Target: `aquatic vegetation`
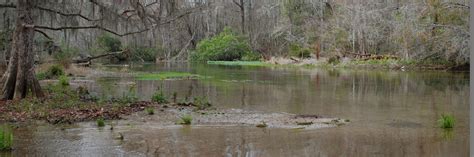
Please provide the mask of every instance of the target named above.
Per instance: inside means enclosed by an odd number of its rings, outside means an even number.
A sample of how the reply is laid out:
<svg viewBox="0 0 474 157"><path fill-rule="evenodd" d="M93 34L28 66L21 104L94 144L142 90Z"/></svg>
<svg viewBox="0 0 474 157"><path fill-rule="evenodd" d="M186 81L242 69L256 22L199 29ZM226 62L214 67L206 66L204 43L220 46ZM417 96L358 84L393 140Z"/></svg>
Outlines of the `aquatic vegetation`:
<svg viewBox="0 0 474 157"><path fill-rule="evenodd" d="M151 101L162 104L168 103L167 97L164 95L163 91L160 90L160 91L154 93L154 94L151 99L153 100Z"/></svg>
<svg viewBox="0 0 474 157"><path fill-rule="evenodd" d="M204 110L209 108L212 107L212 104L210 104L207 98L208 97L195 97L193 103L197 108L195 109L200 110Z"/></svg>
<svg viewBox="0 0 474 157"><path fill-rule="evenodd" d="M12 150L13 139L13 135L12 131L11 131L6 127L1 127L0 130L0 151L5 151Z"/></svg>
<svg viewBox="0 0 474 157"><path fill-rule="evenodd" d="M212 65L219 65L236 66L268 66L273 66L272 64L260 61L208 61L207 64Z"/></svg>
<svg viewBox="0 0 474 157"><path fill-rule="evenodd" d="M184 115L180 117L180 122L179 120L178 124L186 125L190 125L191 124L193 119L191 115L187 114L185 115Z"/></svg>
<svg viewBox="0 0 474 157"><path fill-rule="evenodd" d="M146 107L145 112L149 115L154 115L155 113L155 109L151 107L147 108Z"/></svg>
<svg viewBox="0 0 474 157"><path fill-rule="evenodd" d="M137 74L136 77L139 80L157 80L174 79L195 79L200 78L199 75L183 72L161 72L159 73L145 73Z"/></svg>
<svg viewBox="0 0 474 157"><path fill-rule="evenodd" d="M96 120L97 126L100 127L104 127L105 125L105 120L102 118L100 118Z"/></svg>
<svg viewBox="0 0 474 157"><path fill-rule="evenodd" d="M443 114L438 121L439 125L439 127L446 129L448 129L453 128L455 124L455 120L454 116L447 114Z"/></svg>

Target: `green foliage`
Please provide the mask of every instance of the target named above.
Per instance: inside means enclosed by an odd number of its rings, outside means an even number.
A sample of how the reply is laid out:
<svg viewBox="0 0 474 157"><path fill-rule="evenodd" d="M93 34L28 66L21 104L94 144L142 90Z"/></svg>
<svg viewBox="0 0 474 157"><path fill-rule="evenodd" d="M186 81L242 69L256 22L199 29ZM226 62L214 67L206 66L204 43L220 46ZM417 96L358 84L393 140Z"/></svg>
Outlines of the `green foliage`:
<svg viewBox="0 0 474 157"><path fill-rule="evenodd" d="M65 74L63 67L60 65L56 65L58 64L54 65L49 68L48 68L47 72L49 76L51 76L56 77L61 76Z"/></svg>
<svg viewBox="0 0 474 157"><path fill-rule="evenodd" d="M103 51L108 52L116 52L121 50L121 48L122 44L120 40L111 36L110 34L106 33L103 34L97 38L97 42L100 47L101 47Z"/></svg>
<svg viewBox="0 0 474 157"><path fill-rule="evenodd" d="M0 130L0 151L7 151L12 150L13 138L13 134L11 130L9 128L5 127L1 127Z"/></svg>
<svg viewBox="0 0 474 157"><path fill-rule="evenodd" d="M100 118L96 120L96 123L98 127L104 127L105 125L105 120L102 118Z"/></svg>
<svg viewBox="0 0 474 157"><path fill-rule="evenodd" d="M229 28L225 28L223 32L209 39L205 39L199 42L196 49L196 52L191 56L191 60L196 61L225 61L244 60L242 59L249 60L253 60L257 58L251 50L247 40L244 38L237 35Z"/></svg>
<svg viewBox="0 0 474 157"><path fill-rule="evenodd" d="M212 107L212 103L211 105L206 97L195 97L194 100L193 104L198 108L195 109L200 110L204 110L208 108Z"/></svg>
<svg viewBox="0 0 474 157"><path fill-rule="evenodd" d="M58 63L64 66L64 67L68 67L71 64L72 60L73 57L78 54L79 50L78 48L66 45L67 44L62 43L60 47L60 51L53 53L53 58L58 61Z"/></svg>
<svg viewBox="0 0 474 157"><path fill-rule="evenodd" d="M255 53L251 51L248 51L244 53L241 59L243 61L257 61L261 59L261 56L256 53Z"/></svg>
<svg viewBox="0 0 474 157"><path fill-rule="evenodd" d="M150 107L148 108L146 108L145 111L148 115L154 115L155 113L155 112L154 108Z"/></svg>
<svg viewBox="0 0 474 157"><path fill-rule="evenodd" d="M153 100L151 101L162 104L168 103L168 101L166 97L163 92L164 91L159 90L161 91L154 93L154 94L151 99Z"/></svg>
<svg viewBox="0 0 474 157"><path fill-rule="evenodd" d="M301 46L298 44L291 44L289 48L289 52L291 56L302 58L309 58L311 54L312 50L309 48L305 48Z"/></svg>
<svg viewBox="0 0 474 157"><path fill-rule="evenodd" d="M447 114L443 114L438 121L440 127L445 129L449 129L454 127L455 123L455 121L454 116Z"/></svg>
<svg viewBox="0 0 474 157"><path fill-rule="evenodd" d="M180 122L177 123L179 124L185 125L189 125L191 124L193 119L191 115L187 114L180 117Z"/></svg>
<svg viewBox="0 0 474 157"><path fill-rule="evenodd" d="M131 59L134 61L138 61L153 62L156 60L156 56L158 51L156 48L147 47L139 46L137 47L129 47L129 49L131 52Z"/></svg>
<svg viewBox="0 0 474 157"><path fill-rule="evenodd" d="M67 76L63 75L62 74L59 78L59 85L65 86L69 86L70 85L69 80L69 78Z"/></svg>

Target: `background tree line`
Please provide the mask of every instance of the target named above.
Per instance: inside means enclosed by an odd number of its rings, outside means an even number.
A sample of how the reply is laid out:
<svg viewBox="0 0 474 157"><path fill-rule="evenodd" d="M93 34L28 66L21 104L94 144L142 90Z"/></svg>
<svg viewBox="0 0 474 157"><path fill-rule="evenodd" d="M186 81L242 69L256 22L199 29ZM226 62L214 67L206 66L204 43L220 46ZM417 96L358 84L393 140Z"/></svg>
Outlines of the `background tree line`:
<svg viewBox="0 0 474 157"><path fill-rule="evenodd" d="M36 36L37 52L44 52L56 46L73 47L78 54L92 54L105 53L100 44L106 36L120 40L120 49L131 48L140 53L136 60L143 60L149 56L165 60L188 60L192 51L196 49L200 41L216 36L227 27L233 30L235 34L246 39L252 51L263 57L296 55L305 56L309 53L328 57L333 56L346 56L350 57L369 54L392 54L404 59L429 60L461 64L469 62L468 32L469 22L469 0L422 0L418 1L396 0L129 0L108 0L102 1L84 0L70 1L49 0L41 2L40 6L59 10L70 15L66 17L47 10L35 10L36 23L53 28L68 26L99 26L112 31L101 29L80 29L42 30L52 41L41 35ZM15 25L15 9L1 8L1 23L0 49L7 50L10 35ZM14 0L1 0L0 4L12 4ZM81 14L84 18L72 14Z"/></svg>

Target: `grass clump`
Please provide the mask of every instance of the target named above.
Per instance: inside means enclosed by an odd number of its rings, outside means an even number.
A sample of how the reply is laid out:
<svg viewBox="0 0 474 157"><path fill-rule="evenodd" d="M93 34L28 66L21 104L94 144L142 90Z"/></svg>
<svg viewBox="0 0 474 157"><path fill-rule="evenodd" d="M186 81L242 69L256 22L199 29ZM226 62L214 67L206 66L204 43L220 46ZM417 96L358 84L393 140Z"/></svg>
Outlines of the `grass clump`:
<svg viewBox="0 0 474 157"><path fill-rule="evenodd" d="M197 107L196 110L204 110L209 108L212 107L212 103L211 105L206 97L195 97L194 100L193 104Z"/></svg>
<svg viewBox="0 0 474 157"><path fill-rule="evenodd" d="M96 120L97 126L100 127L104 127L105 125L105 120L102 118L100 118Z"/></svg>
<svg viewBox="0 0 474 157"><path fill-rule="evenodd" d="M13 139L13 135L11 131L5 127L1 127L3 128L0 128L0 151L7 151L12 150Z"/></svg>
<svg viewBox="0 0 474 157"><path fill-rule="evenodd" d="M184 115L180 117L180 122L179 120L178 124L185 125L191 125L193 119L191 115L187 114L185 115Z"/></svg>
<svg viewBox="0 0 474 157"><path fill-rule="evenodd" d="M69 78L67 76L63 75L62 74L59 78L59 85L65 86L69 86L70 85L69 80Z"/></svg>
<svg viewBox="0 0 474 157"><path fill-rule="evenodd" d="M443 114L438 121L439 125L439 127L446 129L449 129L453 128L455 124L455 120L454 116L447 114Z"/></svg>
<svg viewBox="0 0 474 157"><path fill-rule="evenodd" d="M140 80L157 80L174 79L193 78L198 78L199 76L194 74L182 72L161 72L159 73L154 73L140 74L136 75L137 79Z"/></svg>
<svg viewBox="0 0 474 157"><path fill-rule="evenodd" d="M148 115L154 115L155 113L155 112L154 108L150 107L148 108L146 108L145 111Z"/></svg>
<svg viewBox="0 0 474 157"><path fill-rule="evenodd" d="M164 95L163 91L159 90L161 91L154 93L154 94L151 99L153 100L151 101L162 104L168 103L167 97Z"/></svg>

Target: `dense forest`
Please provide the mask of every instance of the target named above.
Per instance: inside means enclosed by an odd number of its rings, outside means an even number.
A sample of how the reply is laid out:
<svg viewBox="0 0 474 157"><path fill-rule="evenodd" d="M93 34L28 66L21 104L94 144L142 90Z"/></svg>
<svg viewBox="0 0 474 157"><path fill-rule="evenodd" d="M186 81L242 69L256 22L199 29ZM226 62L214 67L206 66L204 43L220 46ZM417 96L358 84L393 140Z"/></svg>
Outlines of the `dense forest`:
<svg viewBox="0 0 474 157"><path fill-rule="evenodd" d="M127 1L123 0L103 1L87 0L71 1L49 0L39 2L34 12L34 22L40 26L35 37L35 52L42 54L51 53L58 48L66 49L77 55L96 55L128 48L133 52L130 57L138 61L171 60L189 60L201 41L215 37L228 28L240 43L241 49L251 51L262 58L267 59L273 56L311 56L322 57L340 56L355 57L368 54L387 55L394 55L402 59L429 60L461 64L469 62L468 32L469 22L469 0L427 0L417 1L395 0L297 0L135 0ZM9 45L15 24L15 10L13 6L14 1L3 0L0 7L12 9L2 9L0 45L3 54L8 53Z"/></svg>

